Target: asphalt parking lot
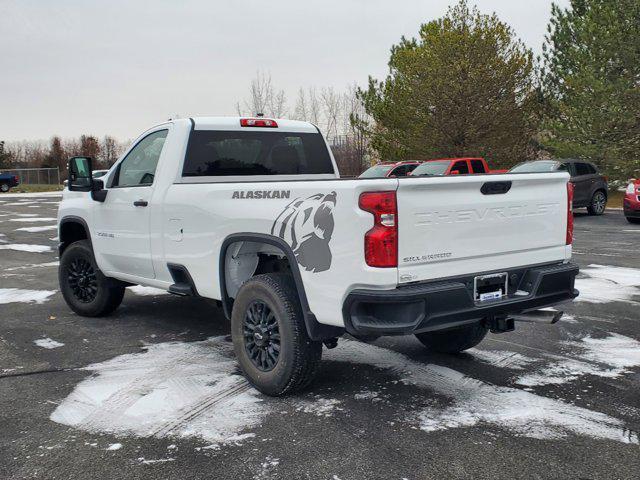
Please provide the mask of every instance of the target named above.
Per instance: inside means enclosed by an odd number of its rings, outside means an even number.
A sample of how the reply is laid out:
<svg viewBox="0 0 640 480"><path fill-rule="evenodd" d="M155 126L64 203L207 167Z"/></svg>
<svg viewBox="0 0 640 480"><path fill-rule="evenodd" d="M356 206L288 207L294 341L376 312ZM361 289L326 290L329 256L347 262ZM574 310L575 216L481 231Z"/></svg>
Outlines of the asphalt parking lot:
<svg viewBox="0 0 640 480"><path fill-rule="evenodd" d="M4 196L0 198L0 479L37 478L314 479L462 479L495 478L630 479L640 476L640 226L626 223L620 211L608 211L602 218L576 214L574 258L583 270L578 280L580 300L563 308L568 316L557 325L518 324L516 332L489 336L479 347L459 356L431 355L413 336L379 340L372 345L342 339L335 350L325 350L322 369L310 392L282 399L263 397L248 386L236 369L228 339L229 325L213 302L175 297L152 289L132 288L113 317L98 319L82 318L70 312L58 291L55 217L59 197Z"/></svg>

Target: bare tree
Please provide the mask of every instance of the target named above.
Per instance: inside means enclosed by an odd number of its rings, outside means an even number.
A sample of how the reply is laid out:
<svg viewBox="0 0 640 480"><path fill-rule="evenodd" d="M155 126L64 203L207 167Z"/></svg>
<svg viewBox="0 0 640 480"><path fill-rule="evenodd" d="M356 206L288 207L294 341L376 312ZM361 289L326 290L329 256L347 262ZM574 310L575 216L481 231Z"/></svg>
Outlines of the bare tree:
<svg viewBox="0 0 640 480"><path fill-rule="evenodd" d="M308 93L309 115L308 121L312 123L317 126L319 126L321 122L321 106L320 101L318 97L317 92L315 87L308 87Z"/></svg>
<svg viewBox="0 0 640 480"><path fill-rule="evenodd" d="M110 168L114 164L118 158L123 148L118 143L116 139L108 135L103 138L101 144L100 157L100 161L102 165L106 168Z"/></svg>
<svg viewBox="0 0 640 480"><path fill-rule="evenodd" d="M293 119L304 121L308 121L309 115L309 110L307 98L305 91L301 86L298 92L298 96L296 102L293 114Z"/></svg>
<svg viewBox="0 0 640 480"><path fill-rule="evenodd" d="M271 75L258 71L255 78L251 81L250 88L249 98L243 101L242 106L238 101L236 108L239 115L254 115L261 113L271 117L279 118L286 115L286 98L284 90L277 90L274 86L272 80Z"/></svg>
<svg viewBox="0 0 640 480"><path fill-rule="evenodd" d="M333 87L322 88L320 97L324 119L325 135L330 138L336 138L338 134L341 106L341 95L337 93Z"/></svg>

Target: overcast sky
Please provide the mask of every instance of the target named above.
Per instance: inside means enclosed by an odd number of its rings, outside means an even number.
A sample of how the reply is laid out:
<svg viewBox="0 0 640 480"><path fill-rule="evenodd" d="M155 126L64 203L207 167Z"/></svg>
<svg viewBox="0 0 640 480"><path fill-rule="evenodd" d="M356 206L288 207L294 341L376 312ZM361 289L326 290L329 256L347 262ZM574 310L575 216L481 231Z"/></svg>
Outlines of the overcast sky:
<svg viewBox="0 0 640 480"><path fill-rule="evenodd" d="M368 75L385 76L390 46L403 36L415 36L420 24L443 15L453 0L199 0L145 1L123 0L0 0L0 140L43 139L56 134L67 137L88 133L101 137L108 133L122 139L133 138L149 126L176 114L184 117L199 114L234 115L236 102L244 97L257 70L270 72L276 86L285 90L292 108L299 86L332 86L342 90L350 83L366 84ZM484 13L494 12L511 25L523 41L539 54L550 13L551 0L479 0L475 2ZM569 0L556 0L562 6Z"/></svg>

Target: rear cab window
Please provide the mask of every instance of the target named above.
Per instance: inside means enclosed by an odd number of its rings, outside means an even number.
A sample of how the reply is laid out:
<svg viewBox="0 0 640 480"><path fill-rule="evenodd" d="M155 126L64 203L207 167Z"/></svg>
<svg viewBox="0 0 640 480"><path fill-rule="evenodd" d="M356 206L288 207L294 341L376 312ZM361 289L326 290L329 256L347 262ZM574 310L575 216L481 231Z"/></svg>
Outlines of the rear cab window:
<svg viewBox="0 0 640 480"><path fill-rule="evenodd" d="M182 177L227 177L246 176L334 174L334 169L329 152L322 136L318 133L281 132L277 131L193 130L190 135L182 173Z"/></svg>
<svg viewBox="0 0 640 480"><path fill-rule="evenodd" d="M388 165L378 165L371 167L363 172L360 176L360 178L380 178L385 177L389 172L392 166Z"/></svg>

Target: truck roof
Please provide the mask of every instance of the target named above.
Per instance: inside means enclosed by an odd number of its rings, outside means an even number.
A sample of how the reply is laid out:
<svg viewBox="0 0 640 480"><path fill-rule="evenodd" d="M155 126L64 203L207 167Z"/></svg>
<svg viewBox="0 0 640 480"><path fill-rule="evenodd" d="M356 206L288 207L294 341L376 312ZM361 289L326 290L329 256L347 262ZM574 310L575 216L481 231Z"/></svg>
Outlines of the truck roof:
<svg viewBox="0 0 640 480"><path fill-rule="evenodd" d="M281 131L298 132L319 133L318 128L310 122L278 118L260 117L245 116L241 117L237 116L200 116L191 118L194 123L194 130L228 130L259 131ZM241 127L240 120L244 118L255 118L273 120L277 123L277 128L254 127Z"/></svg>

